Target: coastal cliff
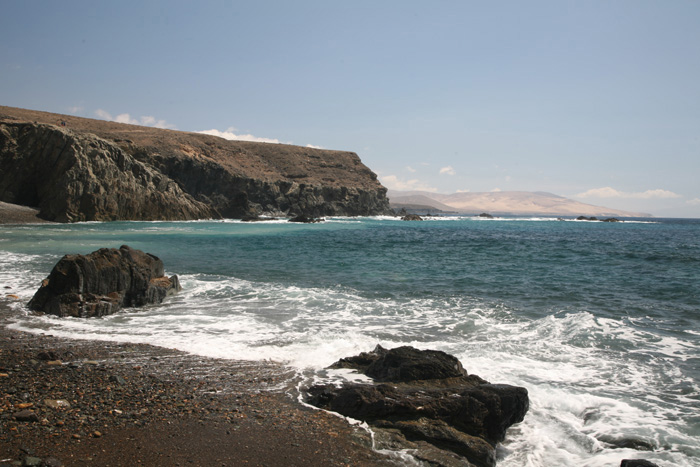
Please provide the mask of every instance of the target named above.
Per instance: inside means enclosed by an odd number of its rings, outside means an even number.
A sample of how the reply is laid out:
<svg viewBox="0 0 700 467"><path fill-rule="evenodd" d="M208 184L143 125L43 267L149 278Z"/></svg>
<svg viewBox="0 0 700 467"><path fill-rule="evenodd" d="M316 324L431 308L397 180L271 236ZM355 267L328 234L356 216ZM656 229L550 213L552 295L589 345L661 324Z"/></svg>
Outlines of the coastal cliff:
<svg viewBox="0 0 700 467"><path fill-rule="evenodd" d="M239 218L263 215L347 216L391 214L385 189L355 153L286 145L225 140L214 136L116 123L0 106L0 162L4 170L0 174L0 201L38 208L40 218L61 222L121 220L182 220L212 218Z"/></svg>

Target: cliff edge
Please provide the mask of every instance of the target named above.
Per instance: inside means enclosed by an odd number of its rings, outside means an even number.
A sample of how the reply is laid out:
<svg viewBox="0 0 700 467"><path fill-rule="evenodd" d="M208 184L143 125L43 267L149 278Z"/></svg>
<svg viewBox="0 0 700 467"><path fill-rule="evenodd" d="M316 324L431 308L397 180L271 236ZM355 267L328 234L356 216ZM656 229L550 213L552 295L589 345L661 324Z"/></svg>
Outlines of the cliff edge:
<svg viewBox="0 0 700 467"><path fill-rule="evenodd" d="M121 220L182 220L212 218L238 218L261 215L349 216L391 214L385 189L355 153L277 144L231 141L208 135L138 126L0 106L0 201L38 208L41 219L62 222Z"/></svg>

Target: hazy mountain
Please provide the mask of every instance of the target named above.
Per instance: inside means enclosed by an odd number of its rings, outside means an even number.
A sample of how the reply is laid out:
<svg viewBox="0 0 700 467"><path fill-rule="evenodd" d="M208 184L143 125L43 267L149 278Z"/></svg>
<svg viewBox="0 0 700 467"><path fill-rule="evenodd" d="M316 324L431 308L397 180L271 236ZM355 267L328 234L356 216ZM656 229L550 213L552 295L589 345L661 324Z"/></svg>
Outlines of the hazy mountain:
<svg viewBox="0 0 700 467"><path fill-rule="evenodd" d="M454 211L467 214L478 214L484 212L496 215L526 215L561 216L629 217L653 217L649 213L633 212L586 204L550 193L542 192L509 191L495 192L474 192L443 194L420 191L405 191L389 190L387 195L392 205L399 204L419 204L431 206L444 211Z"/></svg>

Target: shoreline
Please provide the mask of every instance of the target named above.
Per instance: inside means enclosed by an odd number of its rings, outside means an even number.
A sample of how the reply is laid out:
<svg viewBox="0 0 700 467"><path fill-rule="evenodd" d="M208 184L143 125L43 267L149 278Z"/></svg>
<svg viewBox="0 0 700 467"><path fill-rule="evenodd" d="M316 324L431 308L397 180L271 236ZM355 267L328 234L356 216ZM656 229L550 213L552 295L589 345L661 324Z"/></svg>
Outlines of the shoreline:
<svg viewBox="0 0 700 467"><path fill-rule="evenodd" d="M290 397L295 381L294 372L281 364L205 358L151 345L75 340L14 330L7 327L15 311L0 300L0 466L25 461L26 457L61 461L55 465L100 465L104 466L169 465L231 466L235 465L296 466L332 465L337 466L397 465L389 457L372 450L370 434L332 414L307 407Z"/></svg>

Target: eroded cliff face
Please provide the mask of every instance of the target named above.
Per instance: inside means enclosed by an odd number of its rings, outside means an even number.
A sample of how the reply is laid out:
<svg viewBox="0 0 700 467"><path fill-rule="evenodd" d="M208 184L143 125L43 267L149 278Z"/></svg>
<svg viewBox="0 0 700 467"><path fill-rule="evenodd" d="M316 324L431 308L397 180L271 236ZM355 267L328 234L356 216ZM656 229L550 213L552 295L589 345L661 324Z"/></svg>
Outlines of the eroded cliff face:
<svg viewBox="0 0 700 467"><path fill-rule="evenodd" d="M128 155L115 145L99 138L76 134L68 130L44 124L2 123L0 127L0 159L3 169L0 175L0 197L3 201L40 208L39 216L43 219L60 222L128 220L154 220L208 218L216 214L211 208L188 195L171 179Z"/></svg>
<svg viewBox="0 0 700 467"><path fill-rule="evenodd" d="M346 216L391 214L385 190L355 153L275 144L228 141L213 136L100 121L0 106L0 162L3 168L0 178L0 201L38 207L42 218L63 222L94 220L175 220L266 215Z"/></svg>

